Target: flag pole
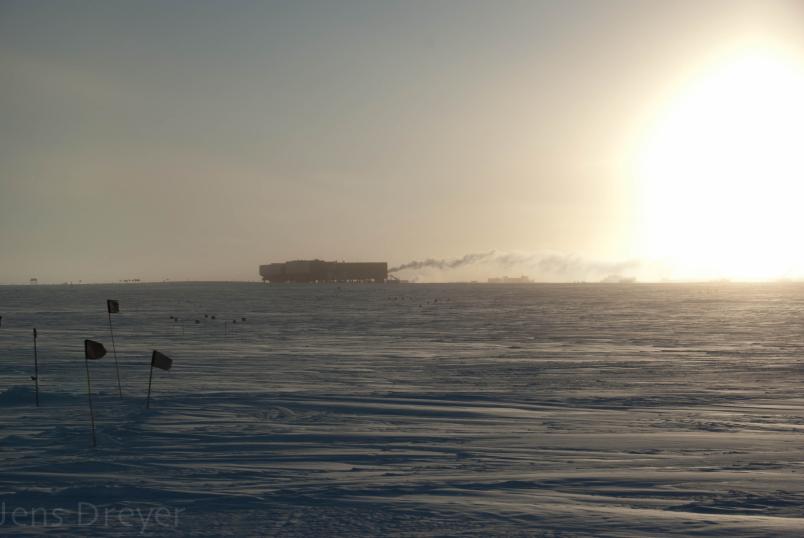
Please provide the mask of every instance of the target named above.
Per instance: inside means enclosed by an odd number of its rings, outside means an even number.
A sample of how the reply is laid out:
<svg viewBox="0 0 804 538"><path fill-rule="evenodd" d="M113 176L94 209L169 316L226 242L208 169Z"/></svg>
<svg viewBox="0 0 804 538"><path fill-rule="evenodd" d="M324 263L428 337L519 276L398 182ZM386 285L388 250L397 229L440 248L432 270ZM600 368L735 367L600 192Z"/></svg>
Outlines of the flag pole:
<svg viewBox="0 0 804 538"><path fill-rule="evenodd" d="M35 364L35 371L34 378L35 384L36 406L38 407L40 406L39 395L38 370L38 364L37 341L37 330L35 327L33 330L34 362Z"/></svg>
<svg viewBox="0 0 804 538"><path fill-rule="evenodd" d="M152 358L150 369L148 388L148 390L146 402L146 409L149 409L149 406L151 390L153 371L153 360Z"/></svg>
<svg viewBox="0 0 804 538"><path fill-rule="evenodd" d="M90 414L91 422L91 428L92 448L96 447L95 423L91 392L91 387L90 374L88 366L88 358L85 357L85 362L87 381L88 397Z"/></svg>
<svg viewBox="0 0 804 538"><path fill-rule="evenodd" d="M173 360L169 357L156 350L153 350L151 360L148 385L148 391L146 401L146 409L149 409L153 375L153 371L154 367L164 370L170 370L172 366Z"/></svg>
<svg viewBox="0 0 804 538"><path fill-rule="evenodd" d="M108 318L113 350L113 354L115 362L115 367L118 387L119 397L122 398L122 391L119 371L119 367L116 352L115 340L113 330L112 324L111 313L107 307Z"/></svg>

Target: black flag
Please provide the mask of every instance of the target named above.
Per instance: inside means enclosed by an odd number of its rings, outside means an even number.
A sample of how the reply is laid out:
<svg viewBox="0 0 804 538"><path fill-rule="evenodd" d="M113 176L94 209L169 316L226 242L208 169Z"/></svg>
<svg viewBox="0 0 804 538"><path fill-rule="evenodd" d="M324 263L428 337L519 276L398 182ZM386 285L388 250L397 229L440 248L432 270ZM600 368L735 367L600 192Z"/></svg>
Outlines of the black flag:
<svg viewBox="0 0 804 538"><path fill-rule="evenodd" d="M107 310L109 314L114 313L119 313L119 301L115 300L107 300Z"/></svg>
<svg viewBox="0 0 804 538"><path fill-rule="evenodd" d="M92 394L90 374L90 370L88 364L88 360L96 360L105 356L106 350L102 343L86 339L85 340L85 364L87 380L87 392L90 414L92 441L92 446L96 448L95 420L92 399Z"/></svg>
<svg viewBox="0 0 804 538"><path fill-rule="evenodd" d="M154 367L165 370L169 370L172 366L172 359L156 350L154 350L152 354L151 366L149 376L148 389L146 401L146 409L148 409L150 405L150 398L153 375L153 369Z"/></svg>
<svg viewBox="0 0 804 538"><path fill-rule="evenodd" d="M85 358L91 360L95 360L100 359L106 355L106 350L102 343L90 340L85 340Z"/></svg>
<svg viewBox="0 0 804 538"><path fill-rule="evenodd" d="M163 354L156 350L154 350L152 355L152 359L151 366L164 370L170 370L172 366L172 359Z"/></svg>

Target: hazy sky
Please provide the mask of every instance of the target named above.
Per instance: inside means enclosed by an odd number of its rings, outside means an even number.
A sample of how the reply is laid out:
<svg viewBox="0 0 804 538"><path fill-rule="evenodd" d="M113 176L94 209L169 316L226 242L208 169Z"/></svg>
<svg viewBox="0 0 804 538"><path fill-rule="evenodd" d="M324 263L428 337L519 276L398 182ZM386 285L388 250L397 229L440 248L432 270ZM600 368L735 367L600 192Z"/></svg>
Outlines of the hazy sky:
<svg viewBox="0 0 804 538"><path fill-rule="evenodd" d="M615 264L642 256L634 240L640 224L631 165L635 145L663 102L707 60L732 43L759 33L795 39L804 19L801 3L716 1L363 1L279 2L1 1L0 12L0 282L43 281L115 281L119 279L256 279L259 263L311 257L400 264L414 259L459 257L471 252L546 252Z"/></svg>

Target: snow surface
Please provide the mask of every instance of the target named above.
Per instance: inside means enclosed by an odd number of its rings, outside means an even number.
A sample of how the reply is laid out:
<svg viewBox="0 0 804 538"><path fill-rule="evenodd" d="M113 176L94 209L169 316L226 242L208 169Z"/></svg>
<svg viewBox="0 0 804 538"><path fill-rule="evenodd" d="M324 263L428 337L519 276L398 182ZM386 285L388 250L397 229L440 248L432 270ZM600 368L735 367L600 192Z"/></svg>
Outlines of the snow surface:
<svg viewBox="0 0 804 538"><path fill-rule="evenodd" d="M98 536L796 536L804 535L804 476L802 472L804 417L804 286L798 285L280 285L210 283L0 287L0 415L0 531L11 535ZM98 448L91 449L82 339L98 339L111 351L108 357L90 363L97 420ZM125 397L117 398L105 299L120 299L121 313L112 315ZM151 349L158 349L175 359L172 371L154 370L151 410L143 409ZM39 328L41 408L34 407L31 327Z"/></svg>

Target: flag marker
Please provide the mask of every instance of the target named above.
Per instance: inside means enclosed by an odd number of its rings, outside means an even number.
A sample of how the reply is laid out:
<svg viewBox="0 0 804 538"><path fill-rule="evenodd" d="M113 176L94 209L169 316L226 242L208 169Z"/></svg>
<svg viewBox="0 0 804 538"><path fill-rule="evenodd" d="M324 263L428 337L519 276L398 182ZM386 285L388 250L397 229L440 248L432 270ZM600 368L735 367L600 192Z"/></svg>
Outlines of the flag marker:
<svg viewBox="0 0 804 538"><path fill-rule="evenodd" d="M115 368L118 387L119 397L122 398L122 392L118 361L116 353L116 348L112 322L112 313L119 313L119 301L109 299L107 302L107 309L110 333L112 342L113 352L115 363Z"/></svg>
<svg viewBox="0 0 804 538"><path fill-rule="evenodd" d="M171 370L173 360L157 350L153 350L151 363L149 376L148 391L146 401L146 409L149 409L152 381L153 371L154 367L164 370Z"/></svg>
<svg viewBox="0 0 804 538"><path fill-rule="evenodd" d="M106 355L106 348L99 342L88 340L84 340L85 350L85 362L87 382L87 390L89 405L91 424L91 430L92 448L96 447L95 421L92 398L90 372L88 365L88 360L97 360Z"/></svg>

